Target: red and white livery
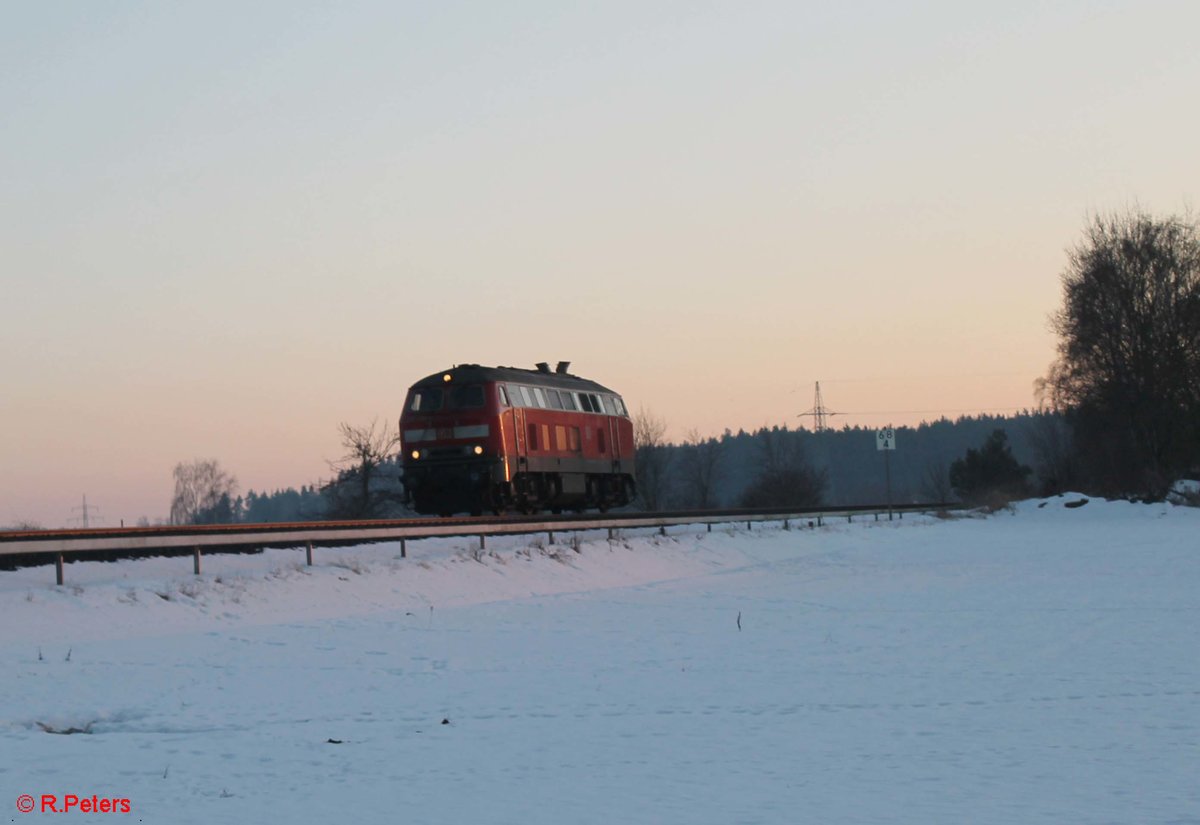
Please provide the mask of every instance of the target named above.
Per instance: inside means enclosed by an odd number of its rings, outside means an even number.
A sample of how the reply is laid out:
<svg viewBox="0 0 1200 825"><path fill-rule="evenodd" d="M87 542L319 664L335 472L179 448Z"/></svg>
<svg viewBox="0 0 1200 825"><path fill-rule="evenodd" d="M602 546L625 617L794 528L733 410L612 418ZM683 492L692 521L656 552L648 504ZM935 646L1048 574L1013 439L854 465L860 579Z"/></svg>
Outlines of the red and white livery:
<svg viewBox="0 0 1200 825"><path fill-rule="evenodd" d="M403 457L403 482L411 505L418 513L439 514L551 510L597 508L601 510L629 503L635 495L633 426L622 397L604 386L568 373L569 362L559 362L554 372L543 362L535 370L462 364L418 381L409 390L400 422Z"/></svg>

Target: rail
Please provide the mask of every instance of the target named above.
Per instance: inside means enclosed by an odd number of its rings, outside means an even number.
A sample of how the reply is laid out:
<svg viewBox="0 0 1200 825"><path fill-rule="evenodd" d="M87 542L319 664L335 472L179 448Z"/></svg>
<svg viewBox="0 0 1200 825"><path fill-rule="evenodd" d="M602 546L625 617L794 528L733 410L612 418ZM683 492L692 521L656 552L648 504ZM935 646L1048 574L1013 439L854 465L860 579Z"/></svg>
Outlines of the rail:
<svg viewBox="0 0 1200 825"><path fill-rule="evenodd" d="M400 541L402 558L406 556L408 540L439 537L478 536L483 550L488 536L548 533L552 542L555 533L608 529L610 539L617 529L657 528L664 533L668 527L705 524L711 532L712 525L745 522L748 529L758 522L809 522L818 527L827 519L845 518L851 522L855 516L900 516L907 512L932 512L962 507L951 503L888 505L865 505L795 509L749 509L665 512L641 514L619 513L524 517L487 517L188 526L0 532L0 557L51 557L55 564L57 585L64 585L64 560L99 554L177 554L191 550L195 575L200 575L203 550L232 551L282 547L305 547L307 565L313 565L313 548L342 546L389 541Z"/></svg>

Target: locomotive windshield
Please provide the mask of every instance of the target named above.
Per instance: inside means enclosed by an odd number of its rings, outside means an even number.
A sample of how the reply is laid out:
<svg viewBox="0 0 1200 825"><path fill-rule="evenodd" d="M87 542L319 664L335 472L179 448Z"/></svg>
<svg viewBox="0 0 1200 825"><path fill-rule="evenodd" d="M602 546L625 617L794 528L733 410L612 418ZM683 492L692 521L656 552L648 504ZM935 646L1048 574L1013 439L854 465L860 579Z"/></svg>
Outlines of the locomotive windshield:
<svg viewBox="0 0 1200 825"><path fill-rule="evenodd" d="M446 408L455 410L478 409L485 406L485 395L483 385L475 385L455 386L448 392L439 387L415 389L413 390L409 406L409 411L422 413L435 412Z"/></svg>
<svg viewBox="0 0 1200 825"><path fill-rule="evenodd" d="M471 409L482 408L485 403L484 389L482 385L465 385L456 387L452 390L450 402L452 409Z"/></svg>
<svg viewBox="0 0 1200 825"><path fill-rule="evenodd" d="M443 391L439 387L413 390L409 409L413 412L433 412L441 409L443 402Z"/></svg>

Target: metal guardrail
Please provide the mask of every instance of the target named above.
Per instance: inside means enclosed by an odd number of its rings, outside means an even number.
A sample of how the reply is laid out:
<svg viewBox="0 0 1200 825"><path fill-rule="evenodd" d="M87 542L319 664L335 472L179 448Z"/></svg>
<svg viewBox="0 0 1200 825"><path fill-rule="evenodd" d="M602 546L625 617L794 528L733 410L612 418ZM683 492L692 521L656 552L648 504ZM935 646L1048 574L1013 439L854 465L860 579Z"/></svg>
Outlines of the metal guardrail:
<svg viewBox="0 0 1200 825"><path fill-rule="evenodd" d="M234 525L0 532L0 556L50 556L55 563L57 585L64 584L63 568L65 556L124 553L143 555L192 550L195 575L200 575L202 550L242 550L272 547L305 547L307 564L312 566L314 547L354 545L387 541L401 541L401 557L407 556L407 540L438 537L479 536L481 550L486 547L486 536L548 533L552 544L554 533L607 529L610 538L617 529L658 528L664 535L667 527L704 524L710 532L713 525L745 522L749 529L754 522L783 521L787 527L792 521L809 522L818 527L825 519L861 516L902 515L906 512L931 512L957 508L962 505L942 503L885 506L872 505L835 508L825 507L794 510L752 510L690 511L643 514L595 514L571 516L506 518L490 517Z"/></svg>

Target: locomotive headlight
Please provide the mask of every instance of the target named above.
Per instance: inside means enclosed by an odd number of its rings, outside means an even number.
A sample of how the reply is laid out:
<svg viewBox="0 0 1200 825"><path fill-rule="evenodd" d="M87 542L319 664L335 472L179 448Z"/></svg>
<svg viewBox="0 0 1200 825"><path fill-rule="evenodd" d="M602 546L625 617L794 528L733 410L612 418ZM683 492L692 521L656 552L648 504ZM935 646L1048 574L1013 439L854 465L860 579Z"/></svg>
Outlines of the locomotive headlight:
<svg viewBox="0 0 1200 825"><path fill-rule="evenodd" d="M443 381L449 383L452 379L452 377L450 373L447 373L442 376Z"/></svg>
<svg viewBox="0 0 1200 825"><path fill-rule="evenodd" d="M414 460L419 460L421 456L421 452L418 450L413 450L411 453L411 458Z"/></svg>
<svg viewBox="0 0 1200 825"><path fill-rule="evenodd" d="M483 455L483 446L476 445L473 449L474 455Z"/></svg>

